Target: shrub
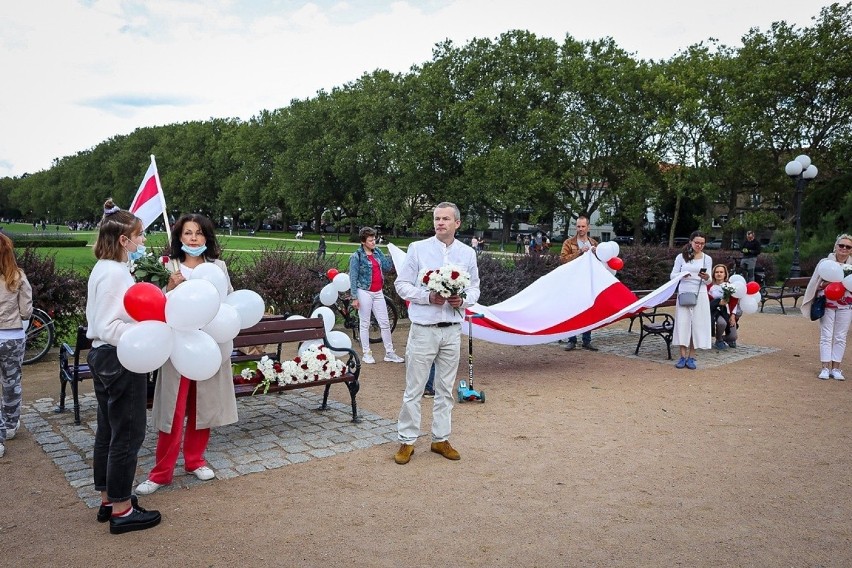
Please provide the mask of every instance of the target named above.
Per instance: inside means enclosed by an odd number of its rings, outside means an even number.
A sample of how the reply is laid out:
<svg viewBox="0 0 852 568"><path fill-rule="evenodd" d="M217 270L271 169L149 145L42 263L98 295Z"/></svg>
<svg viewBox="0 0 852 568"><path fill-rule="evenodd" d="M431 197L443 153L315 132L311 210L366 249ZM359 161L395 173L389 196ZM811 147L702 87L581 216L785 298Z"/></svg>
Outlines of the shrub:
<svg viewBox="0 0 852 568"><path fill-rule="evenodd" d="M60 342L76 336L76 330L79 325L85 325L85 307L87 291L87 280L70 269L57 269L55 265L55 255L51 254L40 256L31 248L15 250L18 264L25 272L33 290L33 302L35 306L51 314L55 321L56 337Z"/></svg>
<svg viewBox="0 0 852 568"><path fill-rule="evenodd" d="M514 255L510 257L486 254L479 255L478 266L480 278L480 296L479 303L483 305L492 305L510 298L559 265L559 257L552 255Z"/></svg>

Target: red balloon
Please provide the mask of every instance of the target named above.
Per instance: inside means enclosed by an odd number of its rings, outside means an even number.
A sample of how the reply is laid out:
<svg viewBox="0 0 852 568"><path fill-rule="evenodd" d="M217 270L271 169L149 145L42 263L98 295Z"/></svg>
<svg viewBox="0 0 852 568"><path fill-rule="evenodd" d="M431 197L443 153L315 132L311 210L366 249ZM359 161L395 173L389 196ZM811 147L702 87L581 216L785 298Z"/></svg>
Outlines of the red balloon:
<svg viewBox="0 0 852 568"><path fill-rule="evenodd" d="M614 270L620 270L623 268L624 264L623 260L618 257L613 257L607 262L608 266Z"/></svg>
<svg viewBox="0 0 852 568"><path fill-rule="evenodd" d="M746 288L747 294L750 294L749 295L758 293L760 290L760 286L757 282L753 281L747 283Z"/></svg>
<svg viewBox="0 0 852 568"><path fill-rule="evenodd" d="M825 291L825 296L830 300L836 301L842 298L846 290L842 283L843 282L832 282L826 286Z"/></svg>
<svg viewBox="0 0 852 568"><path fill-rule="evenodd" d="M327 272L327 276L330 281L334 279L339 273L339 271L338 270L334 268L330 268Z"/></svg>
<svg viewBox="0 0 852 568"><path fill-rule="evenodd" d="M152 283L144 282L134 284L125 293L123 300L124 307L130 317L137 321L142 321L153 320L165 322L165 314L166 298L162 290Z"/></svg>

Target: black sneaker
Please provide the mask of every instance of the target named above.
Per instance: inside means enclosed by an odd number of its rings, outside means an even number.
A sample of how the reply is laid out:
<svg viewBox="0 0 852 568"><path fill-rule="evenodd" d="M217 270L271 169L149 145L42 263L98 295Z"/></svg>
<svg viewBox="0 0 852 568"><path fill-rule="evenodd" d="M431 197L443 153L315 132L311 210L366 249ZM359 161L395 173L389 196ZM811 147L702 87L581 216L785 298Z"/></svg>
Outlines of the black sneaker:
<svg viewBox="0 0 852 568"><path fill-rule="evenodd" d="M110 518L113 510L112 508L112 504L107 505L101 504L98 511L97 516L97 521L102 523L107 522ZM130 501L133 508L140 510L144 512L145 510L138 506L138 499L135 494L131 496Z"/></svg>
<svg viewBox="0 0 852 568"><path fill-rule="evenodd" d="M160 523L161 519L161 515L159 511L143 511L132 507L131 513L127 516L123 517L110 517L109 521L111 534L118 534L151 528Z"/></svg>
<svg viewBox="0 0 852 568"><path fill-rule="evenodd" d="M598 348L594 347L592 344L588 343L584 343L582 346L582 348L587 350L595 352L598 351Z"/></svg>
<svg viewBox="0 0 852 568"><path fill-rule="evenodd" d="M427 389L429 388L425 389L423 395L424 397L433 398L435 395L435 393L433 389Z"/></svg>

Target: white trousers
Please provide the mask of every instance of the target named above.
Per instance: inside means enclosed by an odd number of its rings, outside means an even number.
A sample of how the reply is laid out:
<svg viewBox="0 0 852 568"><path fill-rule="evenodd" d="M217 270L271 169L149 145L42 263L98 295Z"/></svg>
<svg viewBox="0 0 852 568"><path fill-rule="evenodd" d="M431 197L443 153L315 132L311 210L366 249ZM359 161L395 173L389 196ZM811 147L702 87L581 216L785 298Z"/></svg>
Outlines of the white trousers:
<svg viewBox="0 0 852 568"><path fill-rule="evenodd" d="M383 291L372 292L365 290L357 289L357 298L359 302L359 336L363 352L370 351L369 333L369 329L371 317L371 312L375 314L376 320L379 326L386 354L394 352L388 314L387 307Z"/></svg>
<svg viewBox="0 0 852 568"><path fill-rule="evenodd" d="M433 361L436 368L434 387L435 395L433 404L432 441L437 442L447 440L451 432L451 414L454 403L453 388L458 368L461 330L460 325L454 325L446 327L423 326L412 323L410 329L406 351L406 385L398 421L398 439L401 443L414 444L420 434L421 414L421 400Z"/></svg>
<svg viewBox="0 0 852 568"><path fill-rule="evenodd" d="M820 320L820 341L819 345L820 355L820 361L824 363L833 362L841 362L845 351L847 337L849 328L852 321L852 309L848 308L840 309L833 309L827 308L824 315Z"/></svg>

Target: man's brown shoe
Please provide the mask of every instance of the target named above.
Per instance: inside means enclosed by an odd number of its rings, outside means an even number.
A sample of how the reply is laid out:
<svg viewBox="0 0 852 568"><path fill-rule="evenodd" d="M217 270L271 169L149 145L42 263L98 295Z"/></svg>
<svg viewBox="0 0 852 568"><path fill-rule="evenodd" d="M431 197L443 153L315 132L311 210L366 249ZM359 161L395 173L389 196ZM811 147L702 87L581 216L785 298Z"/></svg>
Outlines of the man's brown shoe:
<svg viewBox="0 0 852 568"><path fill-rule="evenodd" d="M450 460L460 460L460 454L450 445L449 441L444 441L440 442L433 442L431 445L431 451L437 453Z"/></svg>
<svg viewBox="0 0 852 568"><path fill-rule="evenodd" d="M409 462L414 451L414 445L405 444L401 444L399 449L394 457L394 461L398 464L403 465Z"/></svg>

